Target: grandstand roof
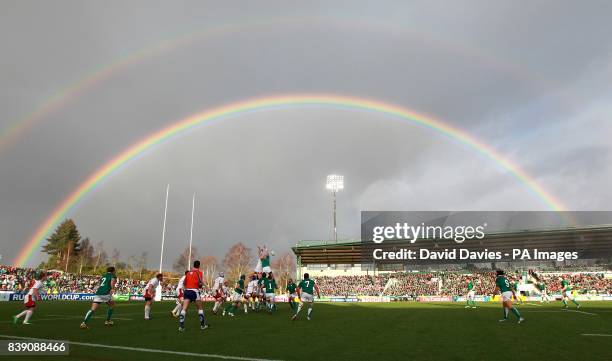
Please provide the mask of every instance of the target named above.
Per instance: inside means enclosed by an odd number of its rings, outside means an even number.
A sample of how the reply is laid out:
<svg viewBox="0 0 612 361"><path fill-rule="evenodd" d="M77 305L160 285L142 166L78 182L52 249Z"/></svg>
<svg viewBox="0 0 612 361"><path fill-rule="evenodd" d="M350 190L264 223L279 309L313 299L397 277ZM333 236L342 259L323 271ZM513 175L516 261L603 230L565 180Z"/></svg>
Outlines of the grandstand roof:
<svg viewBox="0 0 612 361"><path fill-rule="evenodd" d="M483 240L465 242L460 247L473 250L481 250L485 247L491 251L515 248L537 248L543 251L556 251L575 248L588 249L588 251L580 256L585 259L608 257L612 254L612 225L596 225L583 227L572 227L560 229L544 229L509 231L488 233ZM341 240L337 242L326 240L304 240L299 242L292 249L302 264L356 264L371 263L371 260L364 259L364 254L371 254L370 250L381 247L383 245L359 240ZM384 241L384 246L394 249L411 246L407 240ZM440 239L430 239L435 247L441 248L458 246L452 240Z"/></svg>

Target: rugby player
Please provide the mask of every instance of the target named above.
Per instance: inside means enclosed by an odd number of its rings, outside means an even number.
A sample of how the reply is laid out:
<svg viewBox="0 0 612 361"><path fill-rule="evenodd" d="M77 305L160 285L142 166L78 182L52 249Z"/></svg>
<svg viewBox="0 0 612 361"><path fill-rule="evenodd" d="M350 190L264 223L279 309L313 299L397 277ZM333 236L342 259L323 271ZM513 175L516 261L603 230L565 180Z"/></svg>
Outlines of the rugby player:
<svg viewBox="0 0 612 361"><path fill-rule="evenodd" d="M247 288L245 294L245 300L244 309L245 313L247 313L248 307L250 304L252 310L254 310L255 309L254 304L256 296L257 298L257 294L258 282L257 277L254 273L251 277L251 279L247 285Z"/></svg>
<svg viewBox="0 0 612 361"><path fill-rule="evenodd" d="M185 271L185 273L179 280L176 288L177 298L176 304L175 308L171 311L170 312L173 317L176 318L178 317L182 306L184 295L184 283L185 277L189 271Z"/></svg>
<svg viewBox="0 0 612 361"><path fill-rule="evenodd" d="M476 308L475 297L475 292L474 285L471 279L468 280L467 289L468 291L466 296L467 304L464 308Z"/></svg>
<svg viewBox="0 0 612 361"><path fill-rule="evenodd" d="M263 284L264 284L265 296L268 311L271 315L275 308L274 297L275 299L275 291L278 287L272 273L273 272L269 272L267 278L265 278Z"/></svg>
<svg viewBox="0 0 612 361"><path fill-rule="evenodd" d="M148 282L145 288L144 299L145 299L144 314L144 320L150 320L151 307L155 294L157 288L163 280L163 273L159 273Z"/></svg>
<svg viewBox="0 0 612 361"><path fill-rule="evenodd" d="M564 309L568 309L567 299L571 300L579 309L581 307L579 303L577 302L572 294L570 283L568 280L564 279L561 280L562 297L562 301L564 305Z"/></svg>
<svg viewBox="0 0 612 361"><path fill-rule="evenodd" d="M115 268L116 267L110 266L102 276L101 276L97 290L92 302L91 309L87 311L85 317L79 327L83 329L88 328L87 324L97 309L100 303L104 303L108 304L107 315L105 322L105 326L112 326L113 324L112 318L114 302L112 296L117 280Z"/></svg>
<svg viewBox="0 0 612 361"><path fill-rule="evenodd" d="M288 296L288 300L291 310L295 310L295 297L297 296L296 291L297 286L290 277L287 284L286 289Z"/></svg>
<svg viewBox="0 0 612 361"><path fill-rule="evenodd" d="M226 313L233 317L235 312L239 307L242 301L244 290L244 282L246 277L243 273L235 285L234 291L231 298L231 304L225 308L222 315L225 316Z"/></svg>
<svg viewBox="0 0 612 361"><path fill-rule="evenodd" d="M313 290L315 290L319 299L320 297L320 293L319 289L314 280L310 280L308 272L304 274L304 279L299 282L297 289L298 296L300 297L300 303L296 312L292 317L292 320L296 320L300 311L302 310L304 303L308 303L307 320L311 320L312 307L314 302Z"/></svg>
<svg viewBox="0 0 612 361"><path fill-rule="evenodd" d="M224 273L219 271L218 277L215 279L212 290L213 292L213 297L215 301L212 312L217 315L218 310L223 303L224 299L224 286L225 282L224 277Z"/></svg>
<svg viewBox="0 0 612 361"><path fill-rule="evenodd" d="M503 304L504 312L504 318L499 320L501 322L507 321L509 310L518 318L518 323L524 322L524 318L520 314L518 310L512 305L512 300L517 298L514 290L511 286L510 283L504 274L504 271L498 269L497 276L495 281L496 287L494 293L495 294L499 291L501 294Z"/></svg>
<svg viewBox="0 0 612 361"><path fill-rule="evenodd" d="M34 278L30 281L28 293L24 296L24 305L25 309L20 313L14 316L13 317L13 323L16 324L21 317L25 316L23 323L24 325L28 325L32 324L29 322L34 312L36 305L36 300L41 300L40 294L40 290L43 286L43 282L46 277L46 273L42 272L36 274Z"/></svg>
<svg viewBox="0 0 612 361"><path fill-rule="evenodd" d="M258 277L257 282L257 288L256 292L257 296L255 307L256 307L256 311L259 311L262 302L263 303L265 304L265 291L263 283L264 281L265 276L263 273L259 273L257 277Z"/></svg>
<svg viewBox="0 0 612 361"><path fill-rule="evenodd" d="M523 303L523 302L520 296L521 296L519 289L519 279L518 276L512 284L512 287L516 295L517 302L518 300L520 305L524 304Z"/></svg>
<svg viewBox="0 0 612 361"><path fill-rule="evenodd" d="M548 303L549 301L546 288L546 284L544 282L540 282L538 285L539 291L540 289L541 298L541 302L545 302Z"/></svg>

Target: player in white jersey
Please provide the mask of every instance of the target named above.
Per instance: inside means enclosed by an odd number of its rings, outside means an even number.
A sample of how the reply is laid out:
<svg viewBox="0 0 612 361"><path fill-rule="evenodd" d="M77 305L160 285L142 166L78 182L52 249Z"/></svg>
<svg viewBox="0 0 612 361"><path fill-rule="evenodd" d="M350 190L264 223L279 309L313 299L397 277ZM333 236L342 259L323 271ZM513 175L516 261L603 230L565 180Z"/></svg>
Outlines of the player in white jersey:
<svg viewBox="0 0 612 361"><path fill-rule="evenodd" d="M248 307L250 304L252 310L255 310L254 306L255 298L257 297L258 281L257 277L255 274L251 276L251 279L247 285L247 288L245 293L245 297L246 301L244 304L244 309L245 313L247 313Z"/></svg>
<svg viewBox="0 0 612 361"><path fill-rule="evenodd" d="M46 277L46 273L41 273L34 279L30 281L28 293L24 296L24 304L25 310L18 314L13 317L13 323L17 323L19 319L23 316L25 316L23 323L25 325L30 325L30 319L32 316L36 305L35 301L40 299L40 291L43 286L43 282Z"/></svg>
<svg viewBox="0 0 612 361"><path fill-rule="evenodd" d="M145 299L144 316L145 321L150 319L151 307L155 294L157 288L163 280L163 273L159 273L148 282L145 288L144 299Z"/></svg>
<svg viewBox="0 0 612 361"><path fill-rule="evenodd" d="M218 276L215 280L212 288L213 296L215 302L213 308L213 314L216 314L223 303L224 293L224 273L220 272Z"/></svg>
<svg viewBox="0 0 612 361"><path fill-rule="evenodd" d="M185 273L179 280L176 288L177 298L176 304L175 308L171 311L170 311L172 316L176 318L178 317L182 308L184 288L185 275L186 275L188 271L185 271Z"/></svg>

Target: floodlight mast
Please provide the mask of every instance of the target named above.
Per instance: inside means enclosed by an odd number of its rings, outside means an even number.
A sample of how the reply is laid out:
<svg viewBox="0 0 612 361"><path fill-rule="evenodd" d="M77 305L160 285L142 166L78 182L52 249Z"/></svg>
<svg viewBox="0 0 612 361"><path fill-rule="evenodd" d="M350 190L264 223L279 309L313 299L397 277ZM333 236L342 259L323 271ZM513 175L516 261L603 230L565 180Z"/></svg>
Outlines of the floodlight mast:
<svg viewBox="0 0 612 361"><path fill-rule="evenodd" d="M334 240L337 244L337 228L336 205L336 193L344 188L344 177L341 175L328 175L327 177L326 188L332 192L333 204L333 220L334 236Z"/></svg>

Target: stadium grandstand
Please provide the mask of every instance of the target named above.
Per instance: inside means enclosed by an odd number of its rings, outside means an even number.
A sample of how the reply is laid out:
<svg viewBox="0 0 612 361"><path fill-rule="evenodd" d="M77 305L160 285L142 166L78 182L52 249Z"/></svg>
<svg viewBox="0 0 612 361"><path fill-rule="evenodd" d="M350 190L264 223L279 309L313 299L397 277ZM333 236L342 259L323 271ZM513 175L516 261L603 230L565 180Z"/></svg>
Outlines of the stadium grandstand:
<svg viewBox="0 0 612 361"><path fill-rule="evenodd" d="M481 250L485 248L491 251L525 248L554 252L563 249L577 249L580 253L580 259L559 261L550 260L499 262L476 261L468 263L459 263L455 261L413 261L401 263L393 262L374 262L371 255L373 249L383 247L394 250L414 246L405 240L386 241L383 245L358 240L332 241L300 241L292 250L296 256L298 274L309 272L314 275L327 276L354 275L376 275L380 273L474 269L489 270L498 268L554 270L569 269L586 269L603 270L612 263L612 225L599 225L593 226L556 229L528 230L488 233L483 239L464 243L461 247L470 250ZM456 247L452 240L424 239L418 242L429 241L431 247L440 249Z"/></svg>

